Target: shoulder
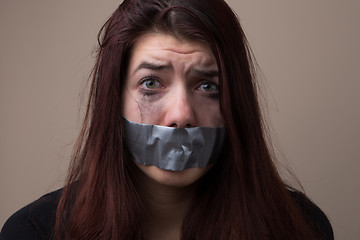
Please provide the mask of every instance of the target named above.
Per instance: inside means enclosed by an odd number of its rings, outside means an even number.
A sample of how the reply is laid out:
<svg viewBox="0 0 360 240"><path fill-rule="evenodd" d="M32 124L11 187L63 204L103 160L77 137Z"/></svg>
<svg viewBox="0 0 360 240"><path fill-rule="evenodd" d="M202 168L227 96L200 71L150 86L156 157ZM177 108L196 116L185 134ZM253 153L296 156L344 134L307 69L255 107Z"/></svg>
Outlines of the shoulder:
<svg viewBox="0 0 360 240"><path fill-rule="evenodd" d="M329 220L328 219L324 212L316 205L303 193L299 192L300 191L289 190L290 193L292 197L299 207L305 218L316 232L321 236L321 239L328 240L333 240L334 238L332 227Z"/></svg>
<svg viewBox="0 0 360 240"><path fill-rule="evenodd" d="M62 189L55 191L47 194L16 212L6 221L1 231L0 236L0 240L27 239L50 239L54 228L56 211L57 207L62 191Z"/></svg>

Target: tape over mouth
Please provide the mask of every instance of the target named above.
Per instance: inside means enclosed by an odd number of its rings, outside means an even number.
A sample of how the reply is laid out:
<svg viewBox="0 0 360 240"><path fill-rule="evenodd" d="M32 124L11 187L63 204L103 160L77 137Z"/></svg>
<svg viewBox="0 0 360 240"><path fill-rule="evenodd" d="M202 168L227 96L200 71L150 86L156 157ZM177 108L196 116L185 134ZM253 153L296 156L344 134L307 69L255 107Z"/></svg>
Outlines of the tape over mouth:
<svg viewBox="0 0 360 240"><path fill-rule="evenodd" d="M137 163L145 165L152 165L164 170L177 171L182 171L189 168L204 168L215 161L219 156L223 146L225 135L225 127L204 127L182 128L178 128L155 125L136 123L123 118L124 122L126 139L126 146Z"/></svg>

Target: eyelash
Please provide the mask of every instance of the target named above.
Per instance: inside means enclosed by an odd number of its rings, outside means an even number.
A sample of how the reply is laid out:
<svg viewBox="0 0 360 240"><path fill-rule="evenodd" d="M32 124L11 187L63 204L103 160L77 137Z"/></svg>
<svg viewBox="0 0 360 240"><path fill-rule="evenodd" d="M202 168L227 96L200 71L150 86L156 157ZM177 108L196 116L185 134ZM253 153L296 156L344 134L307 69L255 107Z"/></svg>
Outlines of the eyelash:
<svg viewBox="0 0 360 240"><path fill-rule="evenodd" d="M159 80L159 78L153 75L142 77L138 83L140 87L140 91L144 96L148 96L157 94L159 89L164 88L162 84ZM202 95L203 94L208 96L212 98L218 98L219 94L219 88L218 84L214 83L213 81L205 80L204 79L195 90L200 91ZM144 86L145 83L150 80L155 81L157 85L153 88L152 89ZM216 88L212 91L208 92L204 90L201 90L201 86L202 86L206 84L211 86L211 88Z"/></svg>
<svg viewBox="0 0 360 240"><path fill-rule="evenodd" d="M219 94L219 88L218 84L215 83L211 81L205 81L201 82L199 86L196 90L201 91L201 93L206 95L212 98L218 98ZM214 89L212 90L214 91L208 92L204 90L201 90L201 86L206 84L209 85L213 88L216 88Z"/></svg>
<svg viewBox="0 0 360 240"><path fill-rule="evenodd" d="M139 80L138 84L140 87L140 91L144 96L148 96L156 94L158 92L155 90L158 90L162 88L162 86L161 82L160 82L158 77L152 75L146 76ZM157 83L156 87L152 89L148 88L147 89L144 85L148 80L156 81Z"/></svg>
<svg viewBox="0 0 360 240"><path fill-rule="evenodd" d="M203 81L197 89L200 89L202 85L211 85L209 86L216 88L212 90L217 91L218 91L218 85L215 83L211 81Z"/></svg>

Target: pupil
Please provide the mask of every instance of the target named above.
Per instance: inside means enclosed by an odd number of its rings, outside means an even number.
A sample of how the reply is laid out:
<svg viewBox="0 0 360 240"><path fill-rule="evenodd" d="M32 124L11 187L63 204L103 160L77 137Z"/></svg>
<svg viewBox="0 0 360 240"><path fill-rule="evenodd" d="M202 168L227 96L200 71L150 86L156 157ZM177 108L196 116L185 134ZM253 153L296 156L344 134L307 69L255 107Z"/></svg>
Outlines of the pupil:
<svg viewBox="0 0 360 240"><path fill-rule="evenodd" d="M204 90L209 91L213 90L212 89L211 85L209 84L204 84Z"/></svg>
<svg viewBox="0 0 360 240"><path fill-rule="evenodd" d="M150 80L147 82L147 84L149 88L153 88L154 86L154 82Z"/></svg>

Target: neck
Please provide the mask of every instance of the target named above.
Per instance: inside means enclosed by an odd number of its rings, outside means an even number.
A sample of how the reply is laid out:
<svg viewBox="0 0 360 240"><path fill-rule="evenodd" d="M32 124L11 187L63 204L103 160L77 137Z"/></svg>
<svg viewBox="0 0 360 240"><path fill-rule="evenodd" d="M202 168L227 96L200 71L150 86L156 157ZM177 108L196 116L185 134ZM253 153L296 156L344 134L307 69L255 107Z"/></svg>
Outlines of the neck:
<svg viewBox="0 0 360 240"><path fill-rule="evenodd" d="M148 217L146 228L149 239L179 239L180 237L181 229L184 218L191 203L196 188L196 184L184 187L176 187L163 185L158 183L151 179L141 172L139 173L140 177L137 186L140 195L143 200L143 204L147 211Z"/></svg>

